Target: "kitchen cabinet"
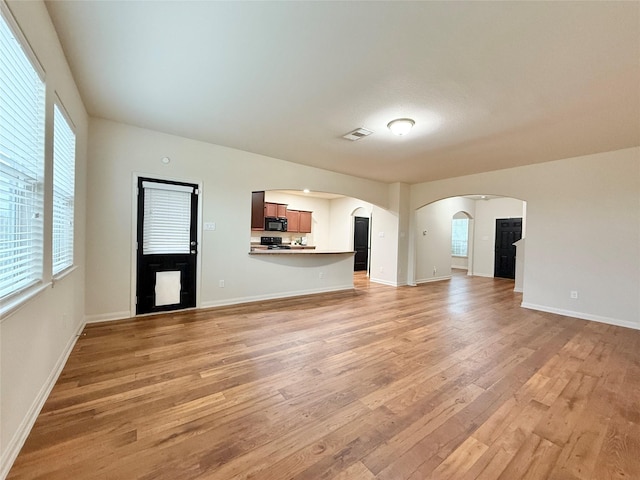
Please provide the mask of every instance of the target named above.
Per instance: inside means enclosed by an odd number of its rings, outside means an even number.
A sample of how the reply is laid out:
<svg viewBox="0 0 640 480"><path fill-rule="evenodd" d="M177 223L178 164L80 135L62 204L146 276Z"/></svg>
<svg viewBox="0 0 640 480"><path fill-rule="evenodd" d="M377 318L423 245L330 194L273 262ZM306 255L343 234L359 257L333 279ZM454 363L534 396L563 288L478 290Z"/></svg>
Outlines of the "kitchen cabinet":
<svg viewBox="0 0 640 480"><path fill-rule="evenodd" d="M299 221L298 232L303 233L311 233L312 227L312 211L299 211Z"/></svg>
<svg viewBox="0 0 640 480"><path fill-rule="evenodd" d="M297 233L299 230L299 224L300 212L296 210L291 210L287 209L286 213L287 221L287 231L290 232Z"/></svg>
<svg viewBox="0 0 640 480"><path fill-rule="evenodd" d="M295 233L311 233L312 219L312 211L305 211L293 210L287 209L287 215L288 224L287 231Z"/></svg>
<svg viewBox="0 0 640 480"><path fill-rule="evenodd" d="M256 191L252 192L251 211L251 230L264 230L265 202L265 191Z"/></svg>
<svg viewBox="0 0 640 480"><path fill-rule="evenodd" d="M264 217L286 217L287 209L287 204L280 204L268 202L264 202Z"/></svg>

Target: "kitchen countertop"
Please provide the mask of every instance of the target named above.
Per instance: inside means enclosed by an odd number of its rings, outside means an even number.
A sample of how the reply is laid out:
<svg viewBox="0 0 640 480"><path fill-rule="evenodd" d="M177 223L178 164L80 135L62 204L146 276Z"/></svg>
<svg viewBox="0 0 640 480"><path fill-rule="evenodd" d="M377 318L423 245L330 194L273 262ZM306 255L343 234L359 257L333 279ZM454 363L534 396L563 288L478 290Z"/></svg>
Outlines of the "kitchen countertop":
<svg viewBox="0 0 640 480"><path fill-rule="evenodd" d="M328 250L321 250L311 249L253 249L248 253L251 255L312 255L335 254L354 254L354 251Z"/></svg>

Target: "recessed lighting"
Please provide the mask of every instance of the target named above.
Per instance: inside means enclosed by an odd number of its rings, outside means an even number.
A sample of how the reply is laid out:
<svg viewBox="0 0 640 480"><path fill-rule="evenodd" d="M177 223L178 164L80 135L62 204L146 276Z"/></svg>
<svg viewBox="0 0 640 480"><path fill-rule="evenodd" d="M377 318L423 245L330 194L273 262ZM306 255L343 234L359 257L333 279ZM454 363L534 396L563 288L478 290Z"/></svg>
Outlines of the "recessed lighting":
<svg viewBox="0 0 640 480"><path fill-rule="evenodd" d="M169 157L163 157L161 160L164 165L165 163L165 165L170 163L170 161L171 161Z"/></svg>
<svg viewBox="0 0 640 480"><path fill-rule="evenodd" d="M307 194L310 193L310 190L305 188L303 191L303 193Z"/></svg>
<svg viewBox="0 0 640 480"><path fill-rule="evenodd" d="M415 124L414 120L407 118L396 119L389 122L387 126L394 134L399 136L403 136L409 133L412 128Z"/></svg>

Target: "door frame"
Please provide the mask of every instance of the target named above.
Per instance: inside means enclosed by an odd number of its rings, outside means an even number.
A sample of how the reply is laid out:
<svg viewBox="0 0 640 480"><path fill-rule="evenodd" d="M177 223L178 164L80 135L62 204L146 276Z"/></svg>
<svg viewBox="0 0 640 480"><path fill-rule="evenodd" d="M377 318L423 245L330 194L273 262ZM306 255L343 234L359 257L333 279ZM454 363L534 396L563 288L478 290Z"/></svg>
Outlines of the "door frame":
<svg viewBox="0 0 640 480"><path fill-rule="evenodd" d="M367 229L367 266L366 270L359 270L362 271L366 271L367 278L370 276L371 254L371 223L372 221L371 216L365 217L359 215L351 214L352 223L351 224L351 239L352 249L355 251L355 228L356 218L365 218L368 220ZM354 259L356 254L354 252Z"/></svg>
<svg viewBox="0 0 640 480"><path fill-rule="evenodd" d="M131 207L131 239L130 262L131 266L130 279L130 298L129 317L132 318L156 315L167 312L156 312L138 315L136 313L137 271L137 246L138 204L138 181L140 177L147 178L153 180L160 180L190 183L198 186L199 193L197 196L198 209L196 223L197 221L197 239L198 253L196 257L196 300L195 305L192 309L199 309L201 306L201 287L202 267L201 263L202 259L203 238L202 221L202 210L203 186L201 180L163 176L157 174L153 174L138 172L132 172Z"/></svg>

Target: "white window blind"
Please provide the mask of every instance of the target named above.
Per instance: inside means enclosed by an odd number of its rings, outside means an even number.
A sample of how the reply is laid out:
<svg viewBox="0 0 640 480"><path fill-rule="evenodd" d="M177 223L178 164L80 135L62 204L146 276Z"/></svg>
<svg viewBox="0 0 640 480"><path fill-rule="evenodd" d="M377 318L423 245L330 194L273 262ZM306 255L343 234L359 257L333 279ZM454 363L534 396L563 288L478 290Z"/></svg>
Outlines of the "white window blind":
<svg viewBox="0 0 640 480"><path fill-rule="evenodd" d="M54 140L53 163L53 217L52 250L52 273L55 275L72 266L74 258L74 192L75 170L75 134L61 110L55 104L54 109Z"/></svg>
<svg viewBox="0 0 640 480"><path fill-rule="evenodd" d="M143 182L144 198L143 245L143 254L182 254L190 252L191 198L194 188L185 186L151 182Z"/></svg>
<svg viewBox="0 0 640 480"><path fill-rule="evenodd" d="M451 254L457 256L468 256L468 226L469 222L468 219L452 219L452 247Z"/></svg>
<svg viewBox="0 0 640 480"><path fill-rule="evenodd" d="M42 279L43 222L43 170L45 90L43 82L4 16L0 14L0 299L18 292Z"/></svg>

